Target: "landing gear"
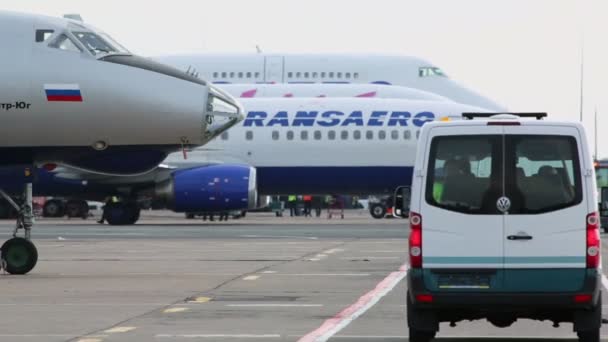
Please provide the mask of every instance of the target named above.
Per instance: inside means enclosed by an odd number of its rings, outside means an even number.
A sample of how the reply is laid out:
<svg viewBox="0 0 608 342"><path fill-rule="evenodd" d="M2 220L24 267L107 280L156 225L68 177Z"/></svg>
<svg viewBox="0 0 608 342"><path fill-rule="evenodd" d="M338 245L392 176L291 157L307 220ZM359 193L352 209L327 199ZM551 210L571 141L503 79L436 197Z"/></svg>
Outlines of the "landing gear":
<svg viewBox="0 0 608 342"><path fill-rule="evenodd" d="M56 199L52 199L47 201L44 205L43 210L43 216L45 217L56 218L63 217L65 213L65 208L63 202L63 201Z"/></svg>
<svg viewBox="0 0 608 342"><path fill-rule="evenodd" d="M25 274L31 271L37 263L38 257L38 253L34 244L30 241L31 229L34 223L34 219L32 201L32 184L28 183L25 187L23 204L20 206L15 203L10 196L0 189L0 195L18 211L16 226L13 233L13 237L4 243L0 249L0 266L7 272L11 274ZM24 229L24 237L17 237L19 229Z"/></svg>
<svg viewBox="0 0 608 342"><path fill-rule="evenodd" d="M135 202L115 202L113 203L107 203L104 208L103 217L107 220L108 224L113 225L131 225L135 224L138 220L140 216L140 209Z"/></svg>
<svg viewBox="0 0 608 342"><path fill-rule="evenodd" d="M69 200L66 205L66 209L65 210L68 218L78 218L87 219L89 212L89 207L87 202L83 200Z"/></svg>

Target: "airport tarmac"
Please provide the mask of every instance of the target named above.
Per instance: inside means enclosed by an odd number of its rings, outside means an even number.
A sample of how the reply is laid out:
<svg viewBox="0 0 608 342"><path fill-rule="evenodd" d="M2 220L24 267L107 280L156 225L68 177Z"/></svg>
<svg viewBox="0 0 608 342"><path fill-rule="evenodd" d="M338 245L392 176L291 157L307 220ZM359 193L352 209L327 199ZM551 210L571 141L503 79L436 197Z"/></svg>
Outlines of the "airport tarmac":
<svg viewBox="0 0 608 342"><path fill-rule="evenodd" d="M120 341L312 341L316 339L334 341L407 341L407 326L405 312L407 223L403 220L374 220L362 211L347 212L346 220L321 218L276 218L266 213L250 214L244 219L210 223L199 220L184 220L181 215L162 213L145 213L140 225L126 227L99 225L93 220L39 220L32 233L41 257L36 268L26 276L0 275L0 308L0 341L69 341L92 342ZM437 341L575 341L570 324L554 329L551 324L521 321L506 329L496 328L484 321L460 324L455 328L442 325ZM13 225L12 221L0 221L0 230L7 238Z"/></svg>

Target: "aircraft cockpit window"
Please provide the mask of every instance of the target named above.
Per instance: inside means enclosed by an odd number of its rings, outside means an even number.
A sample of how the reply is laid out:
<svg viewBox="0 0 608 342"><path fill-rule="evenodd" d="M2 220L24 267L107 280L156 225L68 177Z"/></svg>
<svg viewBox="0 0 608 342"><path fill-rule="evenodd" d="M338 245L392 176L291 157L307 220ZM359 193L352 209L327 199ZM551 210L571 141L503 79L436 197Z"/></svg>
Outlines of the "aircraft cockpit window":
<svg viewBox="0 0 608 342"><path fill-rule="evenodd" d="M446 77L446 76L440 68L434 67L419 67L419 77L426 77L437 76Z"/></svg>
<svg viewBox="0 0 608 342"><path fill-rule="evenodd" d="M54 30L48 29L38 29L40 30L36 30L36 34L35 39L36 42L43 42L50 38L54 32Z"/></svg>
<svg viewBox="0 0 608 342"><path fill-rule="evenodd" d="M81 50L67 35L63 34L62 34L50 44L49 43L49 47L67 51L80 52L81 52Z"/></svg>
<svg viewBox="0 0 608 342"><path fill-rule="evenodd" d="M74 36L94 55L104 54L121 53L128 53L128 51L117 43L116 43L108 36L104 34L103 35L88 31L73 31Z"/></svg>

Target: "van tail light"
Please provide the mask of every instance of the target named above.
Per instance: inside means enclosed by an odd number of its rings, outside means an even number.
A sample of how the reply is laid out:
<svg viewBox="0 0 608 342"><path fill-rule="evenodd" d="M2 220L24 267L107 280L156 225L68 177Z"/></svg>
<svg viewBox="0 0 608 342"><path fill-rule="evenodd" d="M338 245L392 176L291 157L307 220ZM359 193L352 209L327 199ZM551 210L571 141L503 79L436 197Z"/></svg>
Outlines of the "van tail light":
<svg viewBox="0 0 608 342"><path fill-rule="evenodd" d="M587 215L586 222L586 264L587 268L598 268L600 263L600 247L599 217L598 213L594 212Z"/></svg>
<svg viewBox="0 0 608 342"><path fill-rule="evenodd" d="M409 217L410 225L409 246L410 268L422 268L422 217L418 214L410 211Z"/></svg>

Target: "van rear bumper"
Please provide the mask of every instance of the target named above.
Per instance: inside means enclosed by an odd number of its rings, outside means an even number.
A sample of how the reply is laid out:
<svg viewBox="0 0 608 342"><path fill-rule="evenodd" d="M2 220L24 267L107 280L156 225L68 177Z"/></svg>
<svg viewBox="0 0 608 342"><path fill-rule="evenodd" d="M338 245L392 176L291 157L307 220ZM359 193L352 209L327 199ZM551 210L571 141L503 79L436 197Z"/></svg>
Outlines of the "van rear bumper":
<svg viewBox="0 0 608 342"><path fill-rule="evenodd" d="M518 311L522 309L526 310L551 309L589 309L596 305L600 297L601 279L599 273L587 275L581 289L575 292L505 292L477 291L457 291L449 292L429 291L425 286L422 273L411 269L407 276L410 300L417 308L424 309L461 309L489 311ZM591 295L590 301L580 303L575 301L575 295ZM432 295L432 301L426 302L417 301L417 295Z"/></svg>

